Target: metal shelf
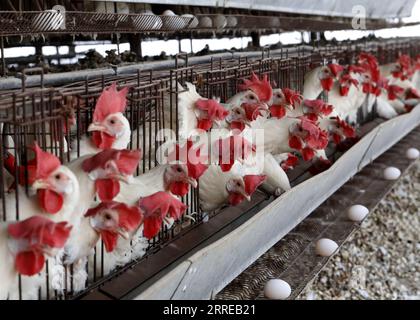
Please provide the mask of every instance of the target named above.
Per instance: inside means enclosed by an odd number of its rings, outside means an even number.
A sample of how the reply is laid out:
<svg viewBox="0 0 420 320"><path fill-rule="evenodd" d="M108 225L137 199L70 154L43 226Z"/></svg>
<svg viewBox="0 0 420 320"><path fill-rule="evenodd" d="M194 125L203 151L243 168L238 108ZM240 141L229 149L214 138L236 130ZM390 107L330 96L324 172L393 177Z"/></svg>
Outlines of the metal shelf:
<svg viewBox="0 0 420 320"><path fill-rule="evenodd" d="M316 31L352 29L350 19L335 19L298 17L243 15L222 15L212 14L198 15L194 17L176 16L163 16L139 14L120 14L108 13L80 12L34 11L21 12L13 11L0 11L0 36L31 36L39 34L47 35L51 34L74 35L129 33L155 34L212 33L225 33L236 31L271 30L275 32L297 30ZM391 24L384 21L376 21L372 20L367 22L367 29L376 29L392 27L399 27L405 25L400 23ZM199 22L206 17L211 19L213 27L204 27ZM221 19L222 23L216 23L217 19Z"/></svg>

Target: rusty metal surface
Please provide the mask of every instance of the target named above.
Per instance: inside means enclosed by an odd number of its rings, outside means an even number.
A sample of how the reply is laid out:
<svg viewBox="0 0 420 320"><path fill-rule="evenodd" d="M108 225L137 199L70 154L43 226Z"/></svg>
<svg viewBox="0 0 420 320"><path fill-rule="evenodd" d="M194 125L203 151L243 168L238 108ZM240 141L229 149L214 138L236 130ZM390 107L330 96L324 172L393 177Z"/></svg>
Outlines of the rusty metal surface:
<svg viewBox="0 0 420 320"><path fill-rule="evenodd" d="M383 169L390 165L395 166L403 172L414 162L401 156L410 147L420 147L420 126L415 130L361 171L352 179L344 185L331 197L327 200L307 218L255 262L220 292L215 299L264 299L263 288L268 279L280 278L286 281L291 285L292 293L289 299L294 299L321 270L330 259L318 256L314 252L315 242L321 238L330 238L337 242L340 247L354 231L360 227L360 223L350 222L346 216L346 209L353 204L362 204L372 211L379 201L389 192L396 181L387 181L382 178Z"/></svg>

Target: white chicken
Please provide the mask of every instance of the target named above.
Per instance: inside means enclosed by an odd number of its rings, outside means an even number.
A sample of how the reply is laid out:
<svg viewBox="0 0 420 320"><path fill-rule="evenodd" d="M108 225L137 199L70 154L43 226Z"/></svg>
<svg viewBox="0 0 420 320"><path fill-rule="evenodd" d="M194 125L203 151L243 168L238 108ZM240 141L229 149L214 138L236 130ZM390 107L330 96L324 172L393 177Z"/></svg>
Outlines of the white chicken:
<svg viewBox="0 0 420 320"><path fill-rule="evenodd" d="M90 256L94 254L94 250L100 238L103 241L106 253L103 259L103 275L109 273L114 267L120 263L126 263L129 261L117 261L125 254L120 252L114 252L119 246L119 242L124 242L124 249L129 250L126 245L130 241L132 236L143 221L143 215L139 207L135 206L128 206L125 204L112 201L101 203L97 206L88 210L85 214L79 226L79 230L71 239L66 251L64 265L74 264L73 275L71 281L68 285L76 292L78 292L85 288L87 278L86 265ZM94 268L102 264L100 262Z"/></svg>
<svg viewBox="0 0 420 320"><path fill-rule="evenodd" d="M223 172L219 166L215 165L211 165L207 171L203 175L200 179L200 185L199 194L200 206L204 212L210 212L220 208L226 205L236 205L246 199L246 200L250 201L252 195L256 189L265 179L265 175L241 175L232 171Z"/></svg>
<svg viewBox="0 0 420 320"><path fill-rule="evenodd" d="M333 87L335 81L341 73L343 71L343 67L337 64L332 63L325 66L321 66L313 69L304 76L303 97L310 100L317 99L323 91L329 92Z"/></svg>
<svg viewBox="0 0 420 320"><path fill-rule="evenodd" d="M71 160L82 156L96 153L104 149L112 148L119 150L126 149L131 140L131 131L129 122L123 113L126 107L127 101L126 96L128 91L128 87L118 91L115 82L109 87L104 89L97 102L93 115L93 121L88 128L88 132L92 133L91 137L84 135L78 144L72 146Z"/></svg>
<svg viewBox="0 0 420 320"><path fill-rule="evenodd" d="M179 129L179 135L180 139L186 140L192 135L196 135L198 129L206 131L210 130L215 122L223 121L229 113L216 99L207 99L202 97L197 93L196 88L193 84L186 82L187 91L181 88L177 89L181 92L178 95L178 107Z"/></svg>
<svg viewBox="0 0 420 320"><path fill-rule="evenodd" d="M11 299L38 299L38 291L45 279L45 273L41 273L45 265L46 257L53 257L65 244L70 234L71 228L66 222L55 223L45 217L39 216L33 216L22 221L12 223L6 222L0 224L0 279L1 283L0 290L0 300ZM21 274L21 285L19 286L18 274Z"/></svg>
<svg viewBox="0 0 420 320"><path fill-rule="evenodd" d="M328 135L326 131L321 130L318 125L306 117L285 117L281 119L274 118L266 119L260 117L252 123L252 128L244 133L245 137L251 135L250 141L256 141L255 133L263 133L264 137L264 152L274 155L286 154L294 152L300 153L305 161L311 160L315 157L322 159L327 159L324 150L328 143Z"/></svg>
<svg viewBox="0 0 420 320"><path fill-rule="evenodd" d="M5 194L5 205L2 215L6 221L21 220L25 219L34 215L41 215L55 222L64 221L69 221L72 225L74 222L71 218L75 207L78 204L80 193L78 180L74 174L67 166L63 166L57 157L47 152L45 152L35 143L33 150L36 157L29 161L26 167L16 165L16 162L10 163L9 169L14 177L15 174L14 170L18 170L17 175L20 184L15 183L17 190L12 193ZM25 192L25 188L19 184L25 185L26 180L31 193L37 193L28 197ZM18 195L18 203L16 198Z"/></svg>
<svg viewBox="0 0 420 320"><path fill-rule="evenodd" d="M96 154L84 156L70 163L69 168L74 172L81 187L80 198L73 210L71 220L75 229L72 233L63 253L65 255L74 250L78 245L77 241L79 234L79 226L82 219L86 212L96 202L95 198L96 194L99 200L107 202L113 200L118 194L120 190L120 182L128 183L132 180L132 176L136 169L141 156L141 152L137 150L126 150L106 149ZM55 271L57 272L51 287L59 292L65 288L65 274L62 261L63 255L56 258Z"/></svg>

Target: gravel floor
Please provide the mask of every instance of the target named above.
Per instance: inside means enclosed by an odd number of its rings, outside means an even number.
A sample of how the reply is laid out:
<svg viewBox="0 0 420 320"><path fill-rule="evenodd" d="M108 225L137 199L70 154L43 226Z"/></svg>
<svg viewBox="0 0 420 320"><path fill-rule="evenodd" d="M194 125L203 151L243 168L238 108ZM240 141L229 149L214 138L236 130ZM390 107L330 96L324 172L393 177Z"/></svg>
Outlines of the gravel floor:
<svg viewBox="0 0 420 320"><path fill-rule="evenodd" d="M301 295L298 299L391 299L420 299L420 167L420 159L408 172L362 224L362 228L353 234L353 235Z"/></svg>

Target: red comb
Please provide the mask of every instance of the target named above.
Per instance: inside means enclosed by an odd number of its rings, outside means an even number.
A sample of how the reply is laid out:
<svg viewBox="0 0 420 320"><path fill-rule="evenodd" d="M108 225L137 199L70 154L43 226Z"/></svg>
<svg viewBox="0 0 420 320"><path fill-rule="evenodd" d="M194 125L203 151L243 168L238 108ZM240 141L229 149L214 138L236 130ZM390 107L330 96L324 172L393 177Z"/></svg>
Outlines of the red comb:
<svg viewBox="0 0 420 320"><path fill-rule="evenodd" d="M240 106L244 109L246 116L247 120L250 121L257 119L257 117L262 115L261 111L267 109L260 103L253 103L255 104L248 103L244 103Z"/></svg>
<svg viewBox="0 0 420 320"><path fill-rule="evenodd" d="M227 116L229 112L217 101L213 99L200 99L196 101L195 106L199 109L203 111L206 111L208 115L208 119L212 121L217 120L222 120Z"/></svg>
<svg viewBox="0 0 420 320"><path fill-rule="evenodd" d="M303 100L303 96L298 92L288 88L283 88L282 91L285 97L286 103L293 107L296 105L294 104L300 104L302 101Z"/></svg>
<svg viewBox="0 0 420 320"><path fill-rule="evenodd" d="M194 147L193 141L189 139L182 147L177 143L174 150L168 154L168 163L170 163L178 161L182 163L187 165L188 171L188 175L194 179L198 179L207 170L208 166L207 164L208 160L206 156L201 155L201 146Z"/></svg>
<svg viewBox="0 0 420 320"><path fill-rule="evenodd" d="M333 106L326 103L322 100L318 99L314 100L310 100L306 99L305 101L304 99L304 105L312 109L312 113L313 112L317 114L328 115L333 111Z"/></svg>
<svg viewBox="0 0 420 320"><path fill-rule="evenodd" d="M348 72L357 73L362 74L360 73L364 73L368 71L370 71L366 69L366 65L365 67L361 65L360 66L358 65L350 65L348 68Z"/></svg>
<svg viewBox="0 0 420 320"><path fill-rule="evenodd" d="M266 177L266 175L245 175L243 178L245 185L245 191L248 195L252 195L261 184L265 181Z"/></svg>
<svg viewBox="0 0 420 320"><path fill-rule="evenodd" d="M65 222L55 223L48 219L40 216L34 216L16 223L13 223L8 226L8 232L11 237L17 239L24 239L30 241L30 244L34 246L39 245L46 245L55 248L62 248L66 242L72 228Z"/></svg>
<svg viewBox="0 0 420 320"><path fill-rule="evenodd" d="M162 225L163 219L165 217L168 215L177 221L180 218L187 208L187 206L177 199L171 195L165 192L161 191L147 197L140 199L138 205L143 210L144 214L144 227L143 236L149 239L155 237L158 233Z"/></svg>
<svg viewBox="0 0 420 320"><path fill-rule="evenodd" d="M117 87L115 81L110 87L104 89L97 102L93 116L93 121L103 121L107 116L111 114L120 112L124 112L127 102L126 97L128 90L128 86L118 92Z"/></svg>
<svg viewBox="0 0 420 320"><path fill-rule="evenodd" d="M246 79L243 84L238 87L242 90L251 90L257 95L260 100L260 101L267 102L271 100L273 93L273 91L271 85L268 80L268 76L264 75L263 79L261 81L256 74L252 72L250 80Z"/></svg>
<svg viewBox="0 0 420 320"><path fill-rule="evenodd" d="M131 207L126 205L127 204L111 201L109 202L103 202L94 208L89 209L86 213L84 217L89 217L97 215L101 211L105 209L109 209L114 210L118 212L118 227L123 229L128 232L131 232L137 229L141 223L143 219L143 215L139 207L135 206ZM103 241L107 252L112 252L117 244L118 238L118 233L113 230L100 230L101 236Z"/></svg>
<svg viewBox="0 0 420 320"><path fill-rule="evenodd" d="M338 64L336 64L330 63L332 64L328 64L328 67L333 75L336 77L338 76L338 74L344 70L344 67Z"/></svg>
<svg viewBox="0 0 420 320"><path fill-rule="evenodd" d="M405 90L401 87L397 85L390 85L387 87L388 95L388 99L392 101L396 99L403 94Z"/></svg>
<svg viewBox="0 0 420 320"><path fill-rule="evenodd" d="M141 158L141 150L122 150L110 149L106 149L83 161L82 165L82 169L86 172L90 172L96 169L101 168L105 168L106 163L110 160L114 160L120 172L128 175L133 174Z"/></svg>
<svg viewBox="0 0 420 320"><path fill-rule="evenodd" d="M15 267L17 272L23 275L32 276L40 272L44 266L45 262L44 252L45 246L53 248L63 248L70 235L72 227L65 222L55 223L48 219L40 216L34 216L22 221L10 224L7 229L9 236L15 239L22 239L28 241L28 247L23 251L18 252L15 258Z"/></svg>
<svg viewBox="0 0 420 320"><path fill-rule="evenodd" d="M31 161L28 162L28 180L31 185L35 180L48 178L49 175L62 165L60 161L55 155L43 151L35 141L33 149L35 153L35 158Z"/></svg>

